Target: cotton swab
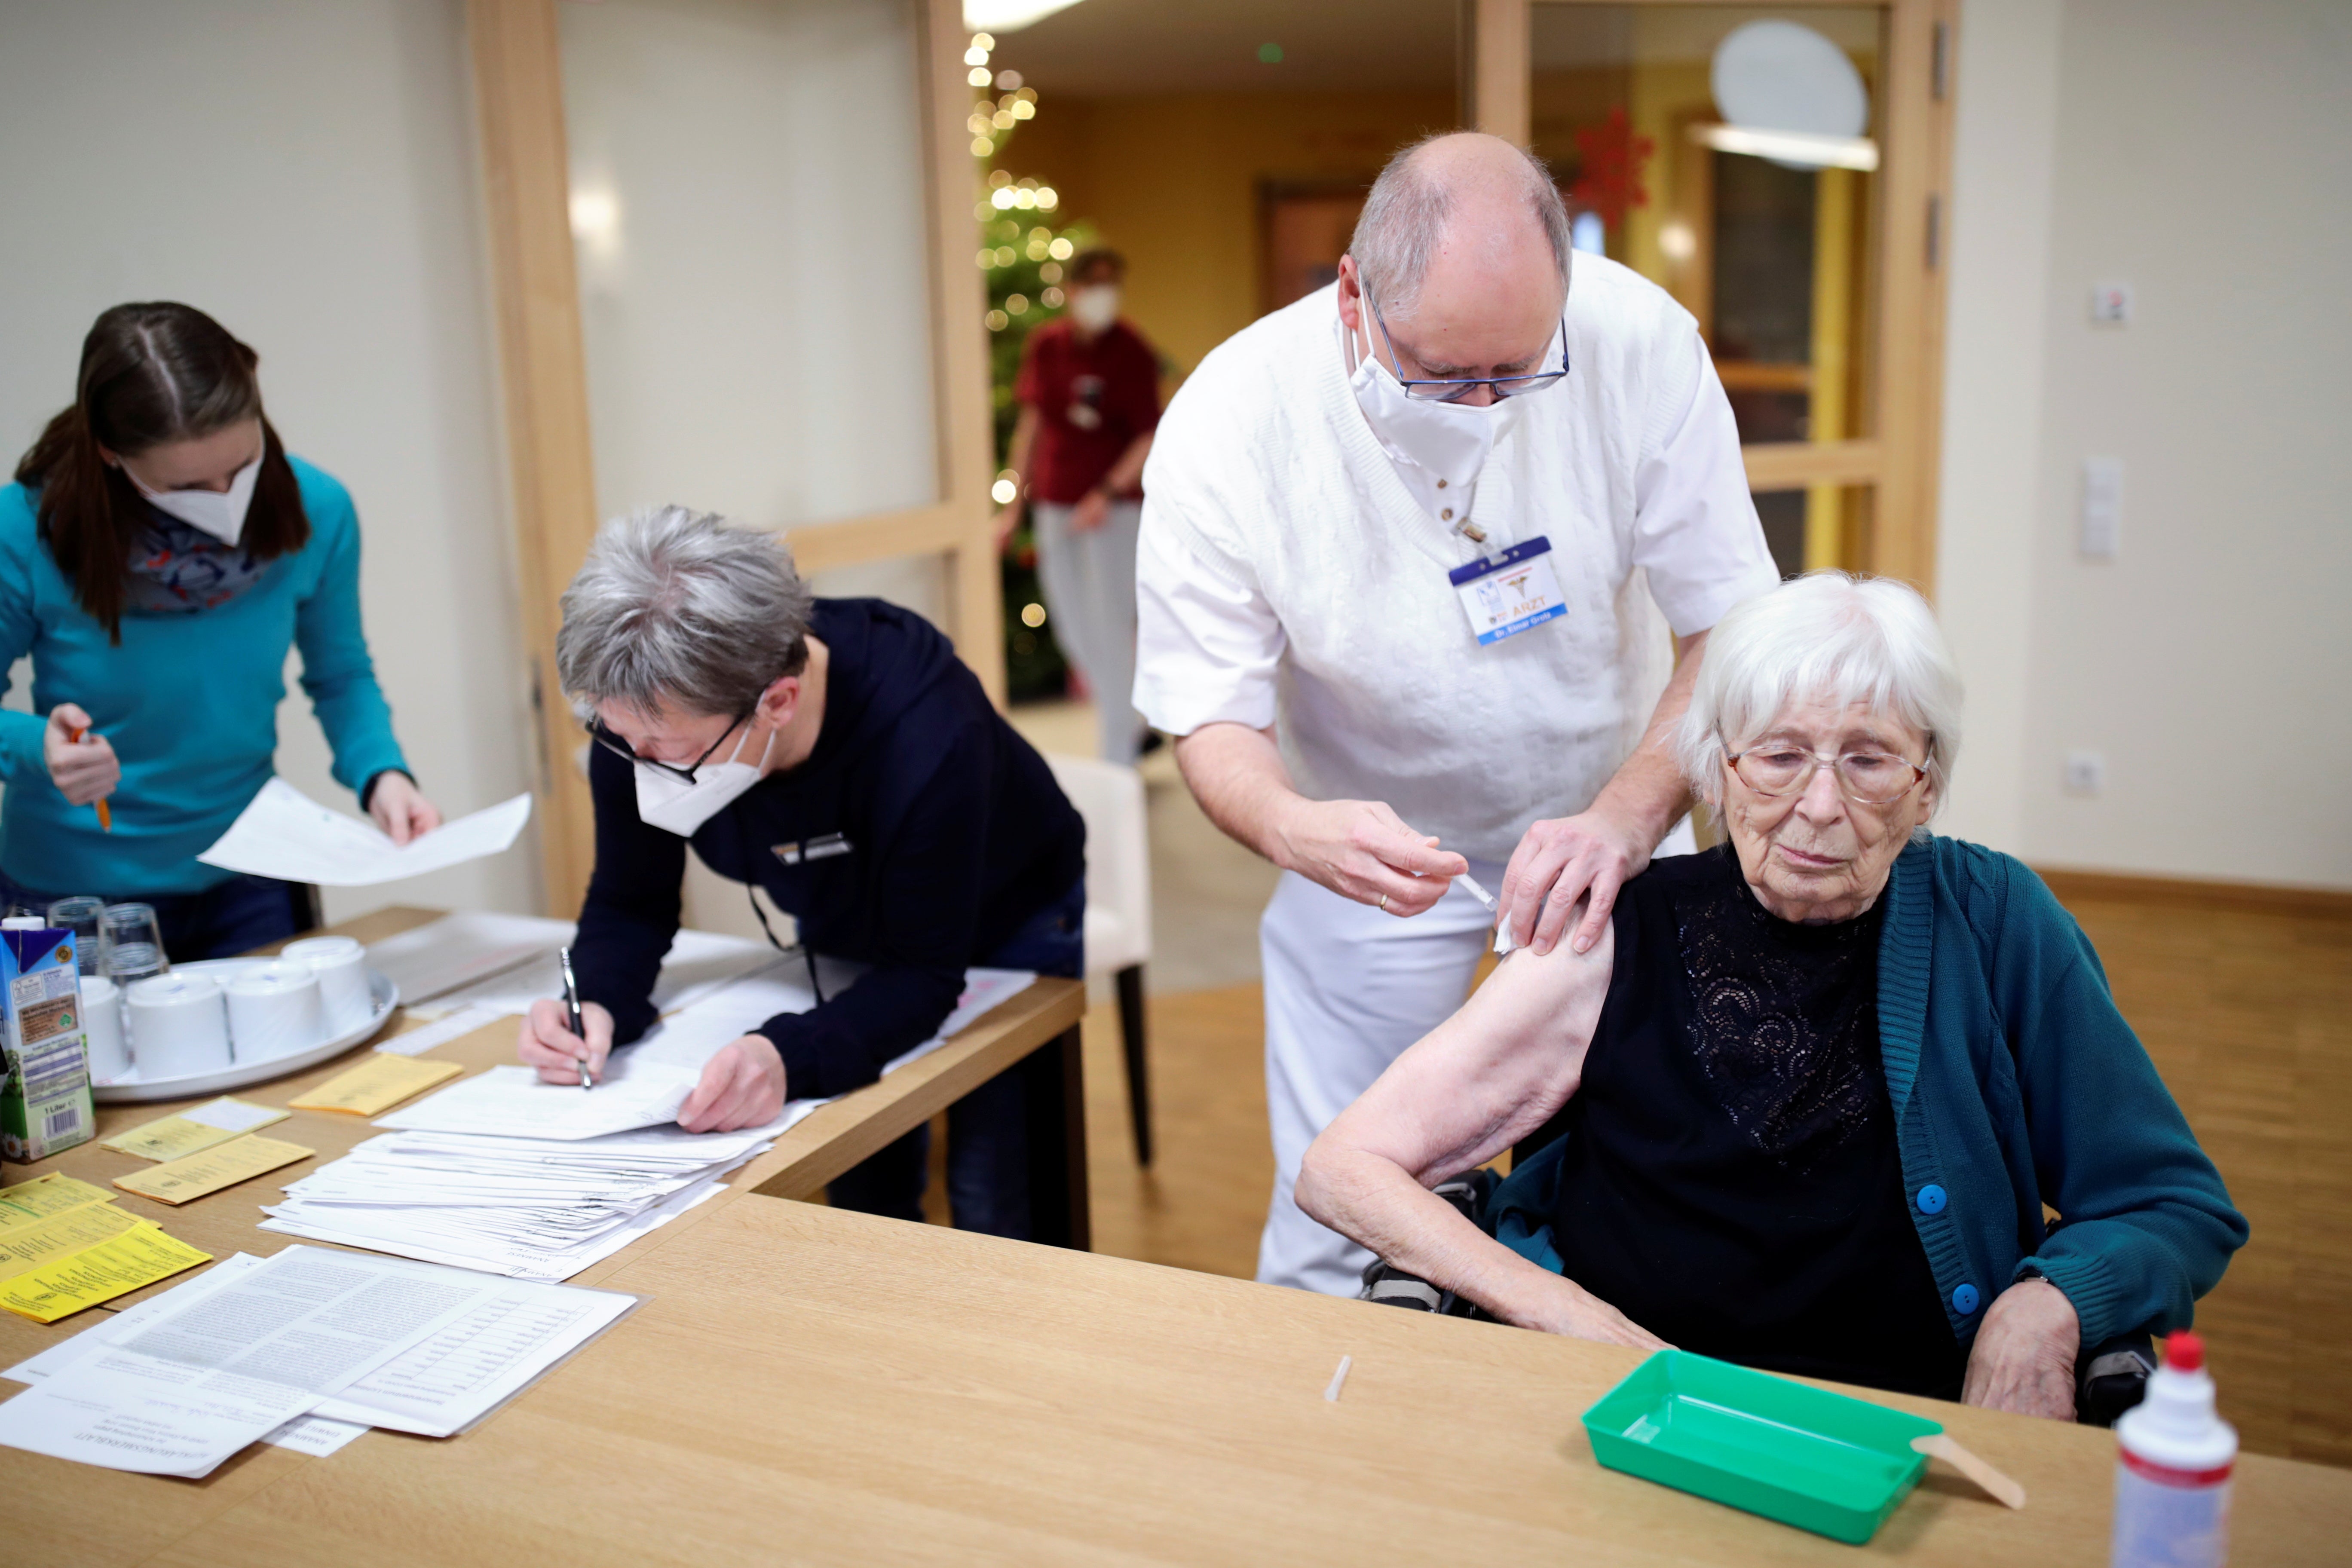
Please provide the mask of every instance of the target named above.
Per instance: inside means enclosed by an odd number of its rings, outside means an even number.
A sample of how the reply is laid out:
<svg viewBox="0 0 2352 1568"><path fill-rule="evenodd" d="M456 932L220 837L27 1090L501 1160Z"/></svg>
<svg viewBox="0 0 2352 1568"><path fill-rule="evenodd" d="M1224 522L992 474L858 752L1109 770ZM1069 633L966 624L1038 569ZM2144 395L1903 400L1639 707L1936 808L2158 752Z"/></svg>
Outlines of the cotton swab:
<svg viewBox="0 0 2352 1568"><path fill-rule="evenodd" d="M1323 1394L1327 1402L1338 1402L1352 1364L1352 1356L1343 1354L1332 1379Z"/></svg>

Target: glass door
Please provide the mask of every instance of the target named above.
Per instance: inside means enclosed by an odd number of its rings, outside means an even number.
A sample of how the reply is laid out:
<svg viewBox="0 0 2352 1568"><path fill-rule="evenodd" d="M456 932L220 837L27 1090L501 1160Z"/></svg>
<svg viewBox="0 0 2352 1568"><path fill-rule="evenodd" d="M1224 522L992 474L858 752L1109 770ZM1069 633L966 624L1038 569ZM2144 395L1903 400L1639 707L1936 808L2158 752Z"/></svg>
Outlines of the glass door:
<svg viewBox="0 0 2352 1568"><path fill-rule="evenodd" d="M1893 573L1926 584L1938 321L1943 80L1950 32L1931 1L1764 7L1612 0L1538 0L1526 8L1526 142L1549 163L1571 209L1578 248L1609 256L1663 286L1696 318L1735 412L1767 540L1784 574L1826 565Z"/></svg>

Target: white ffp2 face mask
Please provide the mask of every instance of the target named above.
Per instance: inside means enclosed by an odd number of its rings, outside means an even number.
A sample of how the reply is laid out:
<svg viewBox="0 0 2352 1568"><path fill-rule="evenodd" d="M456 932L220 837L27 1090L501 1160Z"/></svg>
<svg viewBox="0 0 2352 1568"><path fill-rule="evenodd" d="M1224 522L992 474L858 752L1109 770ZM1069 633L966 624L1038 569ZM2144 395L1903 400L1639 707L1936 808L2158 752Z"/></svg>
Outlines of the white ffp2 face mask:
<svg viewBox="0 0 2352 1568"><path fill-rule="evenodd" d="M691 837L705 823L760 781L776 733L771 730L757 763L739 761L742 740L726 762L704 763L695 771L692 783L639 758L635 764L635 795L641 821L683 837Z"/></svg>
<svg viewBox="0 0 2352 1568"><path fill-rule="evenodd" d="M1349 381L1351 390L1374 435L1390 455L1444 476L1476 475L1496 440L1516 426L1524 413L1519 397L1501 399L1482 406L1412 398L1387 365L1342 323L1341 333L1354 363ZM1359 319L1367 342L1374 331L1369 303L1360 296Z"/></svg>
<svg viewBox="0 0 2352 1568"><path fill-rule="evenodd" d="M139 492L156 510L232 546L238 542L266 451L236 472L226 493L205 490L174 490L160 492L148 489L125 465L122 471Z"/></svg>
<svg viewBox="0 0 2352 1568"><path fill-rule="evenodd" d="M1121 300L1119 289L1115 285L1094 285L1074 290L1070 296L1069 313L1076 322L1089 332L1099 332L1108 329L1117 319Z"/></svg>

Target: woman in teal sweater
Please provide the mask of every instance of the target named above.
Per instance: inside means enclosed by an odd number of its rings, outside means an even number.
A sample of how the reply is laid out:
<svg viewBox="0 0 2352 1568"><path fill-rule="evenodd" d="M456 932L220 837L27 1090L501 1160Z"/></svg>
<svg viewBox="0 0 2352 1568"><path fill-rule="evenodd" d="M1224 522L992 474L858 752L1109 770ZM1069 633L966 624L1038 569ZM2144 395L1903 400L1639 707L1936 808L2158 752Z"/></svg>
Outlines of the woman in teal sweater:
<svg viewBox="0 0 2352 1568"><path fill-rule="evenodd" d="M305 900L294 885L224 871L197 861L271 777L288 649L299 647L302 684L332 748L335 775L397 842L440 824L407 770L365 647L358 593L360 538L351 498L333 478L288 455L263 411L254 353L206 315L183 304L122 304L102 313L85 340L75 403L52 419L0 495L0 664L31 655L34 713L0 711L0 900L34 911L70 893L154 905L170 957L187 961L240 952L299 930Z"/></svg>
<svg viewBox="0 0 2352 1568"><path fill-rule="evenodd" d="M1929 609L1907 586L1812 574L1738 606L1715 627L1679 738L1683 768L1727 826L1727 846L1656 864L1624 887L1606 939L1586 954L1515 952L1456 1015L1402 1056L1309 1150L1297 1193L1302 1207L1402 1270L1513 1323L1638 1346L1672 1344L1748 1364L2062 1418L2074 1415L2077 1358L2119 1334L2185 1327L2248 1230L2112 997L2090 942L2034 875L2010 857L1926 833L1958 742L1959 684ZM1528 1152L1489 1202L1484 1232L1433 1188L1516 1144Z"/></svg>

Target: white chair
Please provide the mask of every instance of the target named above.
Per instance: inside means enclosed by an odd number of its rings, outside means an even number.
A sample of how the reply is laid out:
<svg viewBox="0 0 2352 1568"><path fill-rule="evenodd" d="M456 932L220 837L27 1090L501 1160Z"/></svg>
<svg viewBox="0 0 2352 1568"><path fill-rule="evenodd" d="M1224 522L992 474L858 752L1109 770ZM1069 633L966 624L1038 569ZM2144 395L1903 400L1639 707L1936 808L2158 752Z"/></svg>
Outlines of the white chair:
<svg viewBox="0 0 2352 1568"><path fill-rule="evenodd" d="M1087 823L1087 905L1083 931L1088 975L1108 973L1116 982L1136 1149L1140 1164L1148 1166L1153 1158L1147 1065L1143 977L1150 949L1150 879L1144 784L1135 769L1090 758L1051 753L1046 759L1062 789Z"/></svg>

